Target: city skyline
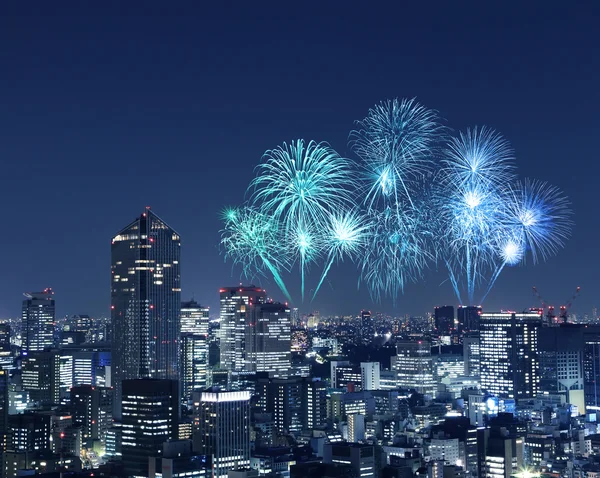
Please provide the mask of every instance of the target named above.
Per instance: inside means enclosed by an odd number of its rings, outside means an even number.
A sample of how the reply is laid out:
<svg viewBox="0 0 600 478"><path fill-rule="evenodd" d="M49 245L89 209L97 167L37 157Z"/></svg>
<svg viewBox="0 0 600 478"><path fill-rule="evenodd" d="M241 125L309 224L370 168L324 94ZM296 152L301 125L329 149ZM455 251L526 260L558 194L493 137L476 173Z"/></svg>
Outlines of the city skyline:
<svg viewBox="0 0 600 478"><path fill-rule="evenodd" d="M182 16L161 30L158 15L149 14L143 22L132 26L131 19L112 20L111 35L100 53L94 46L94 36L107 34L109 26L81 11L68 17L57 15L51 23L17 12L1 35L14 53L7 60L8 75L2 80L9 95L2 125L7 134L0 147L6 165L4 194L19 207L6 211L5 222L21 233L0 238L2 247L15 252L5 259L6 274L0 281L0 316L18 316L21 292L52 287L56 293L57 317L76 314L108 315L110 303L106 289L109 258L107 243L115 230L148 204L184 236L182 295L218 310L218 288L239 283L241 271L224 262L219 250L219 210L243 201L243 193L265 149L303 136L328 141L341 155L352 158L346 134L371 105L385 98L412 97L437 108L443 118L457 130L486 123L501 132L515 147L519 174L559 185L571 200L576 226L563 252L532 268L532 263L505 270L483 305L485 310L522 309L540 304L530 289L536 285L545 299L557 306L568 301L578 285L583 291L571 310L582 316L596 307L599 281L592 266L597 262L593 218L595 162L584 175L569 158L588 158L594 150L590 131L596 130L593 87L599 70L592 58L592 38L583 12L562 11L560 26L556 12L525 8L526 25L511 18L511 11L487 13L476 25L452 13L450 27L434 18L425 35L418 22L397 32L394 22L377 13L366 13L378 28L365 26L356 11L335 12L337 21L327 22L327 28L319 28L331 10L309 27L298 17L287 27L290 33L277 30L268 16L253 27L242 16L231 19L238 31L212 50L199 53L194 47L220 34L209 27L200 33ZM408 284L395 305L389 300L373 305L365 288L356 290L354 266L347 263L334 268L314 303L300 309L304 312L357 313L362 309L420 316L437 305L457 305L443 271L428 270L425 283ZM310 65L319 65L318 79L301 79L298 70L312 71ZM266 289L278 301L284 300L272 282L254 283ZM147 58L156 53L169 66L159 72ZM40 76L27 58L33 57L52 73ZM65 43L60 31L72 29L79 44ZM399 45L411 45L410 51L399 50L397 62L386 61ZM312 40L300 46L293 38L310 31ZM145 191L130 187L137 177L150 186ZM23 98L34 89L37 98L23 109ZM455 33L467 23L476 37ZM33 222L21 211L41 209ZM243 43L247 29L252 29L252 44ZM23 175L23 165L42 174ZM289 54L295 55L299 65L287 64ZM530 55L522 54L521 44L528 44Z"/></svg>

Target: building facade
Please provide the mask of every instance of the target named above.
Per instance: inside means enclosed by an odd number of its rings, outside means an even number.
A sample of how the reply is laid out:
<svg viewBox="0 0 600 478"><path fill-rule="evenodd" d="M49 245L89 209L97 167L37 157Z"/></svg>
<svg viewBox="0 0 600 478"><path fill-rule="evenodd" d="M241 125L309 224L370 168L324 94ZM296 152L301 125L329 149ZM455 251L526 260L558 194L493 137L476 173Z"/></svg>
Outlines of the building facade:
<svg viewBox="0 0 600 478"><path fill-rule="evenodd" d="M180 271L180 252L181 240L179 234L147 208L140 216L113 237L111 249L111 310L113 335L112 346L112 372L115 391L115 416L120 418L121 381L141 378L178 379L179 371L179 349L181 294Z"/></svg>
<svg viewBox="0 0 600 478"><path fill-rule="evenodd" d="M22 333L23 337L22 348L22 353L24 356L31 352L42 351L54 345L55 319L55 302L52 289L48 288L41 292L25 293L26 298L23 302L22 311Z"/></svg>

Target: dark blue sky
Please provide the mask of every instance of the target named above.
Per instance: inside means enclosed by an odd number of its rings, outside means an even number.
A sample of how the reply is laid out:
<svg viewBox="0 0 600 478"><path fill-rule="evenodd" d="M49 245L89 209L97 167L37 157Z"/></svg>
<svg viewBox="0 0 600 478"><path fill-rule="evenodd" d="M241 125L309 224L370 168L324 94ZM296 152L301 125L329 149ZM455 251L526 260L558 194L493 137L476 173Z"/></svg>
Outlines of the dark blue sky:
<svg viewBox="0 0 600 478"><path fill-rule="evenodd" d="M0 316L18 314L22 291L55 288L59 314L109 312L110 238L148 205L183 235L183 292L216 308L218 286L239 282L239 274L218 253L221 207L239 203L264 150L295 138L326 140L342 154L348 154L347 137L354 124L380 99L410 96L439 111L454 130L483 123L502 132L515 147L520 176L541 178L562 188L572 201L576 226L566 248L546 263L505 270L485 303L486 308L521 308L536 304L530 291L533 284L551 301L562 302L580 285L583 292L572 310L587 314L599 300L598 210L600 73L597 6L550 10L548 2L521 2L513 9L499 3L437 9L434 3L418 11L404 2L391 2L379 9L351 8L348 3L330 4L231 2L219 9L200 5L174 10L166 2L156 9L146 3L120 2L114 10L93 9L86 1L68 7L40 2L17 12L4 5L0 20L0 193L3 205L0 241L3 269L0 278ZM373 307L364 288L356 292L356 274L347 265L331 273L331 283L308 309L348 313L364 308L420 314L441 303L455 303L443 271L430 271L425 282L409 286L394 310L390 302Z"/></svg>

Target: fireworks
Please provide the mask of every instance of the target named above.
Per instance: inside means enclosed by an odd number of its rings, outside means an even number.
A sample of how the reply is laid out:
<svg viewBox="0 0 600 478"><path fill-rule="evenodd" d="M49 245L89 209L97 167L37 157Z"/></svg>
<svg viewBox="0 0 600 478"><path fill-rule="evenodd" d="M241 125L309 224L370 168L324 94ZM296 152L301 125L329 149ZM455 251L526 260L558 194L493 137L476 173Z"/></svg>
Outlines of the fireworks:
<svg viewBox="0 0 600 478"><path fill-rule="evenodd" d="M359 281L366 286L374 300L401 295L406 284L421 279L429 265L436 263L445 267L459 302L464 291L470 304L476 303L476 294L485 299L504 267L521 264L530 256L534 264L557 252L568 238L571 224L567 200L558 189L538 181L517 181L512 148L503 137L489 128L474 128L449 139L437 113L411 100L392 100L377 104L350 134L352 148L359 160L354 162L341 156L326 143L294 141L266 152L248 189L249 200L242 208L227 208L223 213L222 247L226 258L241 268L245 277L270 276L291 303L293 298L283 281L286 274L300 273L300 299L305 299L305 284L311 281L310 269L320 270L311 298L317 295L334 264L346 260L356 263Z"/></svg>

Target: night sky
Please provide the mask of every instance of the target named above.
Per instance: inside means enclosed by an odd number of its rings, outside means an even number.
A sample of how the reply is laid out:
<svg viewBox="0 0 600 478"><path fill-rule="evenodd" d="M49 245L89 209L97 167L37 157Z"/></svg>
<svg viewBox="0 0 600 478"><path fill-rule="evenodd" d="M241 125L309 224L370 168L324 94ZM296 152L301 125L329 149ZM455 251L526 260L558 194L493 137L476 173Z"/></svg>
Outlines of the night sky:
<svg viewBox="0 0 600 478"><path fill-rule="evenodd" d="M175 10L169 2L156 9L143 2L114 2L115 10L91 8L90 2L73 3L60 12L55 1L3 6L0 15L0 192L2 203L0 317L19 315L22 292L54 287L58 314L109 314L110 280L110 239L148 206L181 234L183 298L192 296L216 310L219 286L238 284L240 272L219 255L220 209L243 202L245 189L264 150L295 138L326 140L343 155L351 155L346 140L355 120L363 118L372 105L387 98L412 97L438 111L455 131L483 123L501 132L515 147L520 177L534 177L557 185L571 198L575 227L566 248L543 264L505 269L484 305L486 309L521 309L538 304L530 291L534 284L550 302L562 303L581 285L582 293L572 310L583 315L600 303L598 199L600 110L599 7L563 6L572 10L551 10L549 2L515 2L514 10L501 3L480 2L458 11L453 1L441 10L432 1L420 11L404 2L388 2L386 9L350 8L348 3L228 2L219 10L202 5ZM354 313L365 307L392 313L422 314L439 304L456 302L443 270L427 272L426 281L408 287L396 303L372 304L364 287L356 292L357 272L346 264L332 272L316 301L300 310L327 313ZM282 299L273 284L264 283L275 299Z"/></svg>

